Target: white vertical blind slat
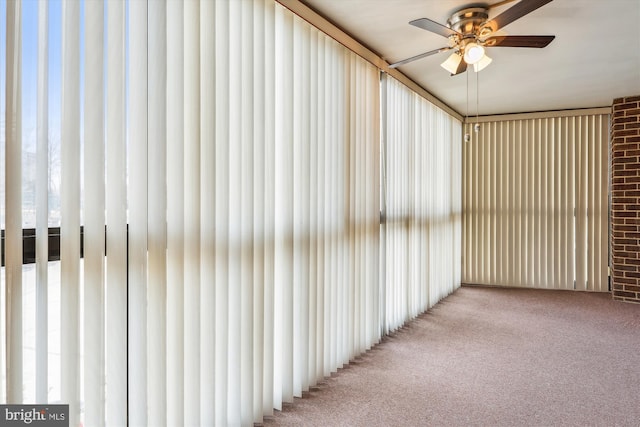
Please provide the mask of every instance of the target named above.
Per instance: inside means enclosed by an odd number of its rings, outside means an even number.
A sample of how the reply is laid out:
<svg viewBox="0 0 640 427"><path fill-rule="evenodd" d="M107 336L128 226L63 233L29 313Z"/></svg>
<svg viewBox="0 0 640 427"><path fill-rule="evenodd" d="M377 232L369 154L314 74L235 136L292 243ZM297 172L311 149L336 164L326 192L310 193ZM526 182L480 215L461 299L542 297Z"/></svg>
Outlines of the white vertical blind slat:
<svg viewBox="0 0 640 427"><path fill-rule="evenodd" d="M192 1L184 3L184 108L182 112L184 124L184 228L183 232L184 244L184 339L184 425L201 425L200 415L201 367L200 351L201 343L200 323L201 319L201 263L200 252L201 230L201 202L200 181L201 137L200 48L200 3Z"/></svg>
<svg viewBox="0 0 640 427"><path fill-rule="evenodd" d="M49 205L48 201L49 153L48 93L49 87L48 58L48 22L49 16L47 0L39 0L38 5L38 78L37 111L37 150L36 215L36 290L37 297L36 314L36 402L41 404L48 403L48 355L49 351L48 338L48 302L49 298L48 289L48 219Z"/></svg>
<svg viewBox="0 0 640 427"><path fill-rule="evenodd" d="M241 46L240 105L239 109L243 124L240 130L239 149L236 155L240 157L237 171L240 175L235 188L240 190L238 205L239 233L241 247L239 256L240 262L240 288L238 312L240 319L240 394L241 404L240 419L244 425L251 425L253 418L254 401L253 403L254 363L256 356L253 349L254 307L253 286L255 273L254 268L254 224L253 220L254 208L254 123L254 94L262 88L253 86L254 48L253 4L245 2L240 12L243 32Z"/></svg>
<svg viewBox="0 0 640 427"><path fill-rule="evenodd" d="M185 57L184 2L173 0L167 2L167 111L166 116L167 140L167 303L167 425L180 425L184 423L184 386L184 333L185 329L184 308L184 260L185 238L184 232L185 210L184 206L185 198L184 147L185 130L184 113L184 61Z"/></svg>
<svg viewBox="0 0 640 427"><path fill-rule="evenodd" d="M274 273L275 291L275 314L274 361L275 365L274 378L274 408L281 410L281 402L293 402L293 273L291 263L293 244L292 238L293 234L293 202L291 174L293 151L293 93L285 88L292 82L293 72L293 16L278 8L276 30L277 53L276 58L276 108L281 114L277 116L275 143L275 190L275 269Z"/></svg>
<svg viewBox="0 0 640 427"><path fill-rule="evenodd" d="M128 270L129 274L128 291L128 404L129 424L133 426L144 426L148 425L147 410L147 332L148 328L147 315L147 270L148 164L148 116L147 105L148 93L147 78L148 14L147 1L129 2L129 87L128 94L129 112L128 127L129 150L128 173L128 204L129 208L128 235Z"/></svg>
<svg viewBox="0 0 640 427"><path fill-rule="evenodd" d="M80 373L78 369L80 361L80 274L79 270L80 216L80 131L77 125L80 118L80 96L79 92L80 70L80 57L79 34L80 11L79 4L73 1L65 1L62 5L62 106L61 110L62 130L61 163L61 281L61 318L61 380L62 384L61 399L70 404L69 425L77 425L80 419Z"/></svg>
<svg viewBox="0 0 640 427"><path fill-rule="evenodd" d="M250 77L253 90L252 116L254 121L249 148L253 153L253 177L252 184L253 203L250 221L253 228L253 257L251 269L253 289L252 338L253 357L251 369L253 374L253 380L249 386L251 390L253 404L251 409L253 422L262 422L262 415L264 386L265 358L264 349L265 299L264 299L266 279L265 275L266 237L265 217L266 145L259 142L266 139L264 126L266 113L265 86L265 76L261 73L251 73ZM267 54L265 50L266 40L266 11L262 4L253 4L252 29L253 27L252 42L253 68L264 70Z"/></svg>
<svg viewBox="0 0 640 427"><path fill-rule="evenodd" d="M104 2L91 2L85 5L86 38L85 45L85 84L84 117L85 122L84 171L85 204L84 211L84 306L92 308L84 310L84 323L85 423L89 425L105 425L105 390L104 386L105 366L105 245L105 179L104 66Z"/></svg>
<svg viewBox="0 0 640 427"><path fill-rule="evenodd" d="M296 95L296 107L294 107L294 137L295 141L307 141L307 143L295 143L294 148L294 178L293 182L295 206L294 231L295 236L294 245L294 280L296 284L305 284L294 286L294 335L296 342L294 353L294 396L302 398L302 391L308 391L309 383L307 373L309 354L309 278L309 214L309 180L310 166L309 161L310 125L309 118L310 90L309 86L310 36L311 27L301 20L296 18L296 27L300 31L293 36L298 50L293 53L296 63L294 71L298 71L299 91ZM299 120L295 118L296 113L299 114Z"/></svg>
<svg viewBox="0 0 640 427"><path fill-rule="evenodd" d="M321 269L318 246L319 236L319 208L318 173L320 161L319 154L320 147L318 120L318 116L320 108L318 104L319 80L319 45L321 38L320 33L311 32L309 47L309 91L308 95L309 105L309 162L308 166L309 176L309 270L308 276L309 286L309 309L305 314L308 322L307 328L309 333L308 346L308 357L306 369L306 386L316 385L318 360L319 326L318 317L319 307L318 292L322 283L319 279L319 273Z"/></svg>
<svg viewBox="0 0 640 427"><path fill-rule="evenodd" d="M167 422L167 359L166 352L161 350L167 348L167 262L166 258L167 238L167 184L166 180L167 158L167 129L166 125L167 109L167 89L166 85L167 69L166 37L167 23L167 6L165 0L157 0L148 3L148 175L148 210L147 215L148 275L147 290L148 294L147 351L149 355L147 373L147 387L148 397L147 404L148 424L156 426L164 426Z"/></svg>
<svg viewBox="0 0 640 427"><path fill-rule="evenodd" d="M229 197L228 202L229 206L228 229L229 236L228 283L229 330L228 343L228 371L229 379L227 391L228 395L228 424L241 424L243 412L242 401L243 397L242 390L242 344L244 335L242 316L242 248L243 244L242 227L242 151L241 147L242 139L242 45L243 39L247 37L250 29L242 27L243 2L229 2L229 25L232 30L229 39L229 97L227 101L229 112L229 142L228 160L229 166Z"/></svg>
<svg viewBox="0 0 640 427"><path fill-rule="evenodd" d="M229 304L228 288L229 266L229 244L230 240L228 224L229 216L229 146L223 142L229 140L229 112L228 103L230 92L228 83L229 75L229 67L216 67L215 80L216 111L215 146L215 286L215 386L216 407L215 412L215 425L222 425L227 424L228 415L228 393L227 389L230 376L228 371L229 323ZM216 2L215 27L221 31L216 33L215 42L215 64L228 64L230 55L229 44L229 2Z"/></svg>
<svg viewBox="0 0 640 427"><path fill-rule="evenodd" d="M201 276L200 299L201 310L200 323L200 421L201 425L215 425L215 389L215 246L215 195L212 190L215 186L215 164L216 100L215 75L216 64L215 59L215 26L210 24L215 22L215 2L202 2L200 6L200 76L207 76L201 79L200 104L200 170L201 174L200 193L200 216L201 220L200 261Z"/></svg>
<svg viewBox="0 0 640 427"><path fill-rule="evenodd" d="M240 417L243 425L253 424L254 392L254 332L254 223L254 150L253 142L254 132L254 93L260 89L253 86L254 48L253 5L249 2L243 2L240 10L243 35L241 43L240 74L241 88L239 110L242 124L237 141L239 142L239 166L237 170L240 174L237 179L235 188L240 191L238 205L240 252L240 290L238 311L241 325L240 354L240 386L241 412Z"/></svg>
<svg viewBox="0 0 640 427"><path fill-rule="evenodd" d="M107 425L121 425L126 423L127 415L127 382L122 373L127 371L127 233L126 170L125 63L125 27L126 15L125 4L120 2L107 2L107 139L106 154L107 158L106 177L108 184L106 193L107 251L107 266L106 299L107 303L106 380L106 409Z"/></svg>
<svg viewBox="0 0 640 427"><path fill-rule="evenodd" d="M262 216L265 230L264 267L264 336L264 358L262 415L272 415L275 406L274 393L274 365L276 361L274 347L274 255L275 196L275 102L275 86L272 82L276 79L276 68L274 55L275 49L276 4L267 1L264 5L264 24L265 28L264 37L264 66L262 74L264 75L264 121L262 125L264 133L264 160L265 164L264 181L264 210ZM256 127L256 132L260 131L260 127Z"/></svg>
<svg viewBox="0 0 640 427"><path fill-rule="evenodd" d="M6 337L6 398L8 403L13 404L23 403L23 354L22 243L22 106L22 24L21 2L10 0L7 2L6 19L6 78L5 157L5 247Z"/></svg>

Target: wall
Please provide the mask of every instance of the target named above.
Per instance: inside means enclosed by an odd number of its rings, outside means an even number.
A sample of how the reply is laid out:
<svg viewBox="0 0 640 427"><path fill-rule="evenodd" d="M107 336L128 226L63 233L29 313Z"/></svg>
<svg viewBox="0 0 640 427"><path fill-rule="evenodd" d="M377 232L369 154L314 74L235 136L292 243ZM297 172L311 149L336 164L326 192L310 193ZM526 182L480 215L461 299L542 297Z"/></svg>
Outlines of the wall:
<svg viewBox="0 0 640 427"><path fill-rule="evenodd" d="M466 130L470 137L463 150L463 258L462 283L516 287L549 288L607 292L608 230L608 149L610 108L495 116L480 118L480 129L475 133L472 120L467 121Z"/></svg>
<svg viewBox="0 0 640 427"><path fill-rule="evenodd" d="M611 262L612 286L613 298L617 300L640 303L640 95L614 99L611 136L611 156L612 162L611 177L612 189L611 198L611 225L612 229L611 248L612 258Z"/></svg>

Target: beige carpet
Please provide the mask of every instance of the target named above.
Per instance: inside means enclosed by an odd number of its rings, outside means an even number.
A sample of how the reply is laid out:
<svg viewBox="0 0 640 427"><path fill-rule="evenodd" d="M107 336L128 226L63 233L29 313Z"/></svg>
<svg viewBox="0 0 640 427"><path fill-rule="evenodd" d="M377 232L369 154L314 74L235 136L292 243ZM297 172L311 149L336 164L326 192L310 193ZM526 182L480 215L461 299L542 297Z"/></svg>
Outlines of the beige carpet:
<svg viewBox="0 0 640 427"><path fill-rule="evenodd" d="M640 426L640 305L612 301L609 294L560 291L463 287L370 351L324 381L303 397L265 421L266 426L287 425L330 426Z"/></svg>

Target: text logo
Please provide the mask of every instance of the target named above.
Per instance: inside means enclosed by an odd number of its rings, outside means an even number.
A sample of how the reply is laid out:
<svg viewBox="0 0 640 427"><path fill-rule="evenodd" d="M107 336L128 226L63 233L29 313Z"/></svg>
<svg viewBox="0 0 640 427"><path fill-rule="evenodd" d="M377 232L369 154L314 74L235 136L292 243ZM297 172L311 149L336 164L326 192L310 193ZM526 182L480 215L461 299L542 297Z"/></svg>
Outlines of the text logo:
<svg viewBox="0 0 640 427"><path fill-rule="evenodd" d="M35 405L24 404L20 405L0 405L0 427L23 426L46 427L69 427L69 405Z"/></svg>

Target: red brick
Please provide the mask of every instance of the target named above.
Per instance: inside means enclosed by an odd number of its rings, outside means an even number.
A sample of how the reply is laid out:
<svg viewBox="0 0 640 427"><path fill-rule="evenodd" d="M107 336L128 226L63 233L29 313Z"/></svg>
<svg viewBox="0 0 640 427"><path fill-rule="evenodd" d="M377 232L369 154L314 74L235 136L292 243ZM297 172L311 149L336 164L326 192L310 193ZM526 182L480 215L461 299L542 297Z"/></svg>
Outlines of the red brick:
<svg viewBox="0 0 640 427"><path fill-rule="evenodd" d="M640 95L636 96L634 96L623 98L623 103L628 102L636 102L640 101ZM614 102L615 104L615 101Z"/></svg>
<svg viewBox="0 0 640 427"><path fill-rule="evenodd" d="M615 216L618 217L630 218L637 217L637 213L633 211L619 211L621 212L616 212Z"/></svg>
<svg viewBox="0 0 640 427"><path fill-rule="evenodd" d="M638 134L638 133L635 129L631 129L629 130L614 130L613 135L615 137L626 137L631 136L631 137L639 135ZM629 141L624 140L627 142Z"/></svg>
<svg viewBox="0 0 640 427"><path fill-rule="evenodd" d="M637 285L638 283L637 279L631 278L616 278L615 281L616 282L620 284L633 285Z"/></svg>
<svg viewBox="0 0 640 427"><path fill-rule="evenodd" d="M637 239L627 238L626 237L620 238L613 237L612 239L614 244L617 245L626 245L624 246L633 245L638 245L638 241Z"/></svg>
<svg viewBox="0 0 640 427"><path fill-rule="evenodd" d="M636 297L636 293L624 291L614 290L614 296L621 297L631 298L635 298Z"/></svg>
<svg viewBox="0 0 640 427"><path fill-rule="evenodd" d="M613 121L616 125L619 124L634 123L638 121L633 117L628 117L624 116L626 117L621 117L617 118Z"/></svg>
<svg viewBox="0 0 640 427"><path fill-rule="evenodd" d="M625 285L624 288L624 290L632 292L640 292L640 286L630 285Z"/></svg>
<svg viewBox="0 0 640 427"><path fill-rule="evenodd" d="M638 103L636 102L626 102L621 104L617 104L613 106L613 111L616 112L622 110L629 110L638 108Z"/></svg>
<svg viewBox="0 0 640 427"><path fill-rule="evenodd" d="M640 115L640 109L636 108L637 109L626 109L625 107L625 116L636 116ZM628 105L627 103L626 105Z"/></svg>
<svg viewBox="0 0 640 427"><path fill-rule="evenodd" d="M624 284L620 284L615 282L612 283L613 290L624 290Z"/></svg>
<svg viewBox="0 0 640 427"><path fill-rule="evenodd" d="M613 162L614 164L623 163L637 163L638 159L638 157L634 156L629 156L625 155L625 157L619 157L614 159Z"/></svg>
<svg viewBox="0 0 640 427"><path fill-rule="evenodd" d="M637 198L633 197L615 197L613 198L612 199L612 203L617 204L630 204L635 203L637 202Z"/></svg>
<svg viewBox="0 0 640 427"><path fill-rule="evenodd" d="M613 170L615 171L619 171L621 172L616 175L621 176L637 176L636 172L637 168L636 166L632 166L631 169L627 169L627 165L623 163L621 164L613 165Z"/></svg>
<svg viewBox="0 0 640 427"><path fill-rule="evenodd" d="M619 251L614 249L613 252L613 256L618 257L622 257L631 259L636 258L637 258L637 254L629 252L623 251Z"/></svg>
<svg viewBox="0 0 640 427"><path fill-rule="evenodd" d="M640 122L635 121L637 122L633 123L629 123L625 124L625 130L634 129L640 129Z"/></svg>
<svg viewBox="0 0 640 427"><path fill-rule="evenodd" d="M624 196L628 197L635 196L640 196L640 190L635 190L635 189L633 190L629 190L624 192Z"/></svg>
<svg viewBox="0 0 640 427"><path fill-rule="evenodd" d="M629 278L633 278L636 279L640 278L640 272L634 271L628 271L626 272L625 273L625 277Z"/></svg>
<svg viewBox="0 0 640 427"><path fill-rule="evenodd" d="M625 144L628 143L640 142L640 136L629 136L625 137Z"/></svg>
<svg viewBox="0 0 640 427"><path fill-rule="evenodd" d="M614 151L617 150L625 150L623 151L629 150L633 150L640 149L640 147L638 144L630 143L621 143L620 145L616 146Z"/></svg>
<svg viewBox="0 0 640 427"><path fill-rule="evenodd" d="M629 265L633 265L640 266L640 259L624 258L624 263Z"/></svg>

